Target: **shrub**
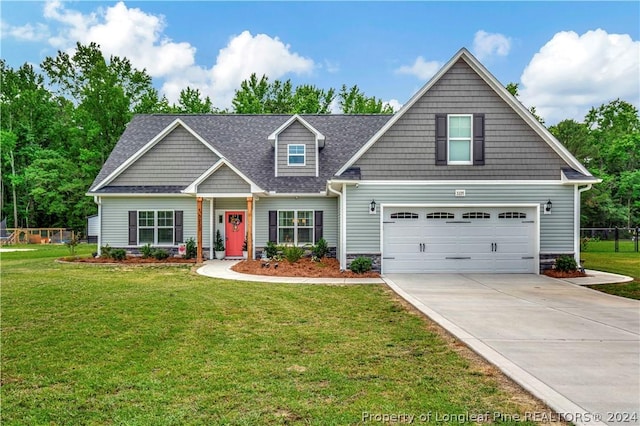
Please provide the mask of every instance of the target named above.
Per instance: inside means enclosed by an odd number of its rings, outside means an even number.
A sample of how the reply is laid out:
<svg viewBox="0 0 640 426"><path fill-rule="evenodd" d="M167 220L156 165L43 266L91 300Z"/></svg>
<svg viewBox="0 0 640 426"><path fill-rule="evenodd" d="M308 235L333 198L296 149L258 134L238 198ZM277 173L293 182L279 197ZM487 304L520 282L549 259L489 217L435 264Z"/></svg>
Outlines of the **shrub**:
<svg viewBox="0 0 640 426"><path fill-rule="evenodd" d="M321 238L317 243L312 249L312 256L316 259L320 260L324 257L326 257L329 252L329 248L327 242L324 238Z"/></svg>
<svg viewBox="0 0 640 426"><path fill-rule="evenodd" d="M157 260L163 260L168 258L169 257L169 253L166 250L162 249L157 249L153 251L153 257Z"/></svg>
<svg viewBox="0 0 640 426"><path fill-rule="evenodd" d="M66 242L65 243L65 244L68 248L70 253L72 256L75 255L75 250L79 243L80 242L78 238L74 236L73 238Z"/></svg>
<svg viewBox="0 0 640 426"><path fill-rule="evenodd" d="M562 255L556 259L555 265L555 269L559 271L565 272L569 272L576 271L577 267L577 262L573 256L566 255Z"/></svg>
<svg viewBox="0 0 640 426"><path fill-rule="evenodd" d="M153 249L154 250L149 243L148 243L143 246L142 246L140 250L143 258L148 258L152 257L153 253Z"/></svg>
<svg viewBox="0 0 640 426"><path fill-rule="evenodd" d="M284 256L290 263L294 263L298 261L302 256L304 254L304 250L302 247L294 246L288 246L284 248L283 252Z"/></svg>
<svg viewBox="0 0 640 426"><path fill-rule="evenodd" d="M352 271L359 274L367 272L372 269L372 261L369 257L358 257L352 261L349 267Z"/></svg>
<svg viewBox="0 0 640 426"><path fill-rule="evenodd" d="M194 238L189 238L186 242L186 252L184 256L187 259L192 259L196 257L197 255L197 246L195 241Z"/></svg>
<svg viewBox="0 0 640 426"><path fill-rule="evenodd" d="M126 254L127 256L126 250L122 249L114 249L112 250L111 251L111 258L112 258L117 261L122 261L126 259Z"/></svg>
<svg viewBox="0 0 640 426"><path fill-rule="evenodd" d="M113 258L112 257L112 249L108 244L102 247L101 248L101 257L107 259Z"/></svg>
<svg viewBox="0 0 640 426"><path fill-rule="evenodd" d="M242 249L242 251L248 251L248 238L246 234L243 244Z"/></svg>
<svg viewBox="0 0 640 426"><path fill-rule="evenodd" d="M217 251L225 251L225 246L224 241L221 236L220 231L221 230L217 230L216 233L215 243L215 247L214 250Z"/></svg>
<svg viewBox="0 0 640 426"><path fill-rule="evenodd" d="M273 241L268 241L266 246L264 250L267 258L274 258L278 253L279 248L278 247Z"/></svg>

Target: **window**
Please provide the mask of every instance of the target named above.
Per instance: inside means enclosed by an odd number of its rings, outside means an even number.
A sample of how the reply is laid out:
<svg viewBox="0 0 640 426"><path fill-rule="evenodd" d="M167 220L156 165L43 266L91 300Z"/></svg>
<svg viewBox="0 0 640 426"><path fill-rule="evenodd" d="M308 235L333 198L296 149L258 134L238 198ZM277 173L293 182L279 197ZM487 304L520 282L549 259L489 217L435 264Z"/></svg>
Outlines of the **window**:
<svg viewBox="0 0 640 426"><path fill-rule="evenodd" d="M448 115L448 164L457 165L472 164L472 115Z"/></svg>
<svg viewBox="0 0 640 426"><path fill-rule="evenodd" d="M138 244L154 244L173 245L175 232L174 219L174 211L138 211Z"/></svg>
<svg viewBox="0 0 640 426"><path fill-rule="evenodd" d="M419 217L420 216L416 213L408 212L400 212L396 213L392 213L390 216L391 219L418 219Z"/></svg>
<svg viewBox="0 0 640 426"><path fill-rule="evenodd" d="M432 213L428 213L426 216L427 219L454 219L454 214L449 212L434 212Z"/></svg>
<svg viewBox="0 0 640 426"><path fill-rule="evenodd" d="M278 244L291 244L296 245L313 244L314 240L314 211L293 211L278 211Z"/></svg>
<svg viewBox="0 0 640 426"><path fill-rule="evenodd" d="M520 212L503 212L498 215L499 220L500 219L526 219L526 213Z"/></svg>
<svg viewBox="0 0 640 426"><path fill-rule="evenodd" d="M288 165L293 166L305 166L305 145L299 144L288 144Z"/></svg>
<svg viewBox="0 0 640 426"><path fill-rule="evenodd" d="M463 220L464 219L490 219L490 215L489 213L481 212L467 212L462 215Z"/></svg>

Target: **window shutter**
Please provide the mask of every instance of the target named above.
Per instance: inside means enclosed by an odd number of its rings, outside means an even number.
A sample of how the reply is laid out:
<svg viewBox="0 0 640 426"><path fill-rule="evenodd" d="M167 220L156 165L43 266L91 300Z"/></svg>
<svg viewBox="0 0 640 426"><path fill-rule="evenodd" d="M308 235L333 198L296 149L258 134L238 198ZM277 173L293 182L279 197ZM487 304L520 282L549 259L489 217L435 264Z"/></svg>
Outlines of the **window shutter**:
<svg viewBox="0 0 640 426"><path fill-rule="evenodd" d="M436 158L435 163L437 165L447 165L447 114L436 114L435 118L436 122L435 129L436 136L435 157Z"/></svg>
<svg viewBox="0 0 640 426"><path fill-rule="evenodd" d="M322 237L323 239L323 211L315 211L314 214L314 225L315 243L317 243Z"/></svg>
<svg viewBox="0 0 640 426"><path fill-rule="evenodd" d="M269 211L269 236L268 240L277 243L277 211Z"/></svg>
<svg viewBox="0 0 640 426"><path fill-rule="evenodd" d="M176 244L185 242L184 241L183 228L183 211L175 211L174 214L174 221L175 231L174 229L175 234L174 238Z"/></svg>
<svg viewBox="0 0 640 426"><path fill-rule="evenodd" d="M137 245L137 211L128 211L128 235L129 245Z"/></svg>
<svg viewBox="0 0 640 426"><path fill-rule="evenodd" d="M485 165L484 144L485 135L484 128L484 114L473 114L473 165Z"/></svg>

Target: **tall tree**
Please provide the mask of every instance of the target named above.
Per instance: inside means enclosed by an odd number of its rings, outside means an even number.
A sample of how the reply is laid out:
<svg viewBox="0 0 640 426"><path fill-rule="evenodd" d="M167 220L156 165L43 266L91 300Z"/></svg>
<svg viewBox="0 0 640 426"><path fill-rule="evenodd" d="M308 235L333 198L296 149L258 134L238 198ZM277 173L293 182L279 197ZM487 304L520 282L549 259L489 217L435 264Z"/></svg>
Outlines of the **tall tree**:
<svg viewBox="0 0 640 426"><path fill-rule="evenodd" d="M389 104L384 104L382 100L374 97L368 97L355 85L348 89L346 85L343 85L338 95L339 103L342 112L346 114L389 114L393 113L393 109Z"/></svg>
<svg viewBox="0 0 640 426"><path fill-rule="evenodd" d="M173 110L178 113L201 114L207 114L215 112L215 110L209 97L207 96L203 99L199 89L193 89L188 87L180 92L178 104L173 106Z"/></svg>

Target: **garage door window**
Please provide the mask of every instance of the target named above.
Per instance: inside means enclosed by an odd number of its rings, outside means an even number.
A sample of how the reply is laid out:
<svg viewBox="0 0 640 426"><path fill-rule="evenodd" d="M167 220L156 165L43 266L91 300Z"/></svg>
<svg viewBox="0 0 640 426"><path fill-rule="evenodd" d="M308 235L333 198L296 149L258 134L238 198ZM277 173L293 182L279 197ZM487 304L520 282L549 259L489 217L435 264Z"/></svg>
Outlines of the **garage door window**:
<svg viewBox="0 0 640 426"><path fill-rule="evenodd" d="M491 214L484 212L467 212L462 215L463 220L464 219L490 219Z"/></svg>
<svg viewBox="0 0 640 426"><path fill-rule="evenodd" d="M454 219L454 214L449 212L434 212L432 213L428 213L426 216L427 219Z"/></svg>
<svg viewBox="0 0 640 426"><path fill-rule="evenodd" d="M391 219L418 219L419 217L420 216L416 213L406 212L399 212L395 213L392 213L390 216Z"/></svg>
<svg viewBox="0 0 640 426"><path fill-rule="evenodd" d="M498 215L499 220L500 219L526 219L527 216L526 213L520 212L503 212Z"/></svg>

